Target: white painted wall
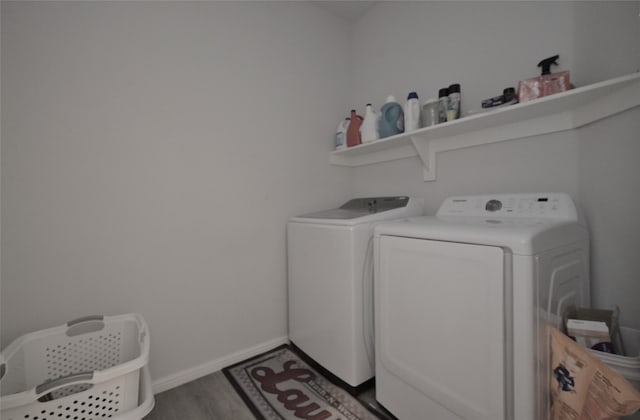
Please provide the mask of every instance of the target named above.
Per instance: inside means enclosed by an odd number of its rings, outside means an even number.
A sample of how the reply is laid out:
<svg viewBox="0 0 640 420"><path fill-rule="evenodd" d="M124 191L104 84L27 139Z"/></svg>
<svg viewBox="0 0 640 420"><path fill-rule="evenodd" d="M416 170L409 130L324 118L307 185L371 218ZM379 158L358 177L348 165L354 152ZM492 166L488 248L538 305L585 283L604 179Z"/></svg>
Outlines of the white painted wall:
<svg viewBox="0 0 640 420"><path fill-rule="evenodd" d="M580 70L575 73L575 81L579 86L619 76L640 70L640 1L633 1L583 1L574 3L574 35L575 67Z"/></svg>
<svg viewBox="0 0 640 420"><path fill-rule="evenodd" d="M517 80L539 75L536 64L544 57L560 53L560 70L570 70L576 85L582 85L633 72L640 68L640 2L382 2L373 8L355 25L353 35L353 103L362 113L365 103L372 102L379 107L390 92L403 101L409 91L416 90L422 100L436 95L439 88L457 82L462 84L463 110L478 109L482 99L500 94L505 86L517 86ZM640 267L634 254L639 250L637 217L640 198L630 195L640 177L638 161L637 109L579 130L442 153L438 157L438 179L434 182L424 182L418 157L354 168L354 191L360 194L414 194L426 198L428 214L435 212L443 199L448 195L499 192L564 191L570 193L584 209L592 224L593 250L594 304L603 307L619 304L622 309L622 323L640 329ZM608 165L600 163L603 155Z"/></svg>
<svg viewBox="0 0 640 420"><path fill-rule="evenodd" d="M139 312L148 320L152 337L151 369L156 380L287 335L285 222L289 216L341 203L350 190L347 170L328 166L327 159L333 144L333 131L349 101L348 24L331 14L306 3L241 2L2 2L2 345L22 334L89 314Z"/></svg>
<svg viewBox="0 0 640 420"><path fill-rule="evenodd" d="M621 324L640 329L640 228L640 200L638 196L640 180L640 166L637 161L640 154L640 107L581 129L579 133L579 157L580 189L579 198L583 207L591 229L592 275L594 281L592 289L596 305L606 308L619 305L622 311Z"/></svg>
<svg viewBox="0 0 640 420"><path fill-rule="evenodd" d="M594 304L607 309L619 304L622 310L621 323L640 330L640 260L637 256L640 246L640 217L640 198L637 193L640 180L640 166L637 158L640 154L640 108L622 114L579 129L579 198L589 222L591 230L592 271ZM591 83L640 70L640 1L614 2L599 2L581 2L576 4L574 36L577 68L583 69L576 77L577 83Z"/></svg>

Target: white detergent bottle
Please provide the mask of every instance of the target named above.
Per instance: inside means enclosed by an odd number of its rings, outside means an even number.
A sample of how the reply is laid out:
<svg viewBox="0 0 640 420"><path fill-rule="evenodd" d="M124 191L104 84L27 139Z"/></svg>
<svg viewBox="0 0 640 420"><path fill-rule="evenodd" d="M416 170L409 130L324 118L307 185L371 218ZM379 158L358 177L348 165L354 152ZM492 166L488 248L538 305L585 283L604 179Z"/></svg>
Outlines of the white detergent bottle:
<svg viewBox="0 0 640 420"><path fill-rule="evenodd" d="M407 98L404 113L404 119L405 132L413 131L420 128L420 106L418 96L416 92L410 92Z"/></svg>
<svg viewBox="0 0 640 420"><path fill-rule="evenodd" d="M367 104L365 113L364 120L360 128L361 137L363 143L368 143L380 139L378 128L378 115L373 109L371 104Z"/></svg>
<svg viewBox="0 0 640 420"><path fill-rule="evenodd" d="M341 150L347 148L346 141L346 134L349 126L350 120L349 116L342 121L338 125L336 130L335 143L335 150Z"/></svg>

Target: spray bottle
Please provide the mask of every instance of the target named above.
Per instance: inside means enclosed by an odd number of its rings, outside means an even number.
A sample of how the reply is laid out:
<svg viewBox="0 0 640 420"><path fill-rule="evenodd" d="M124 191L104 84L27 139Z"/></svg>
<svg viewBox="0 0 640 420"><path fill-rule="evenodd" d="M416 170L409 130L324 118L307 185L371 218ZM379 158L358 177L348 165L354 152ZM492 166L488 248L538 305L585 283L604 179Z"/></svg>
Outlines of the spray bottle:
<svg viewBox="0 0 640 420"><path fill-rule="evenodd" d="M551 57L544 59L538 63L538 67L541 67L541 76L525 80L520 81L518 87L518 98L520 102L524 102L571 89L570 82L569 71L564 71L551 73L551 65L558 65L557 61L560 55L556 55Z"/></svg>

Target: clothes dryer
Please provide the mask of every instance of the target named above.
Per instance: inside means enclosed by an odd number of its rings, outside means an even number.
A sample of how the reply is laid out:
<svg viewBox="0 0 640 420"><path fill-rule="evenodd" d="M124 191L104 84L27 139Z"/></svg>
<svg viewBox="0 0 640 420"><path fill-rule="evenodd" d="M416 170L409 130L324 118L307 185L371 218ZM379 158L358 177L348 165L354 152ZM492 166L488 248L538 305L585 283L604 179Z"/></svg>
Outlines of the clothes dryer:
<svg viewBox="0 0 640 420"><path fill-rule="evenodd" d="M590 306L588 231L571 198L565 193L452 197L445 200L436 216L412 218L406 221L380 224L375 229L375 254L376 400L401 420L425 418L463 420L538 419L548 418L548 344L544 329L547 324L559 325L563 315L571 306Z"/></svg>
<svg viewBox="0 0 640 420"><path fill-rule="evenodd" d="M399 196L387 197L357 198L349 201L339 208L304 215L292 218L287 227L288 269L288 299L289 337L291 342L323 367L351 387L356 387L373 377L373 286L365 287L366 279L373 266L373 228L378 222L423 215L422 203L414 198Z"/></svg>

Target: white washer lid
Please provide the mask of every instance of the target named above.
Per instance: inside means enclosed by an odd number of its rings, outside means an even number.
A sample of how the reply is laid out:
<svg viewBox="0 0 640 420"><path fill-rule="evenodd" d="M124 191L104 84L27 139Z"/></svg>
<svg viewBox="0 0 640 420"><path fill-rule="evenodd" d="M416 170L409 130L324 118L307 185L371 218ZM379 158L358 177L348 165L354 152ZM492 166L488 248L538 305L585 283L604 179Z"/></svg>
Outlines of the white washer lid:
<svg viewBox="0 0 640 420"><path fill-rule="evenodd" d="M413 197L401 196L395 197L381 197L359 198L350 200L339 208L321 211L307 214L291 218L290 222L317 224L351 226L359 224L385 220L389 220L419 216L423 214L423 207L421 202Z"/></svg>

